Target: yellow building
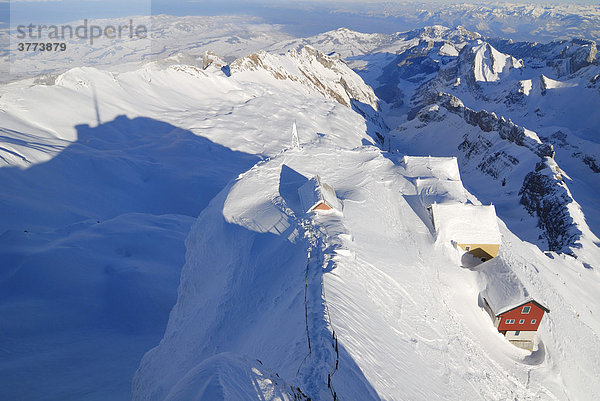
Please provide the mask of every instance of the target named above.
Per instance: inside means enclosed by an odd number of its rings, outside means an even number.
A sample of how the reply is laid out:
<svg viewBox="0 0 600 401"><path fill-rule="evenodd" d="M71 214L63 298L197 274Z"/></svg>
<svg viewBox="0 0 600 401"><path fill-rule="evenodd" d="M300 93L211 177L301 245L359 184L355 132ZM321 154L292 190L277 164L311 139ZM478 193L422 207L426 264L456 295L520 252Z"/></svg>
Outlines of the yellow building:
<svg viewBox="0 0 600 401"><path fill-rule="evenodd" d="M458 203L445 203L441 204L433 203L430 208L438 242L439 241L448 241L457 248L469 253L482 261L486 261L497 256L500 248L501 238L494 206L477 205Z"/></svg>
<svg viewBox="0 0 600 401"><path fill-rule="evenodd" d="M488 260L493 258L498 255L500 244L486 244L460 243L455 244L465 251L468 252L478 259L482 259Z"/></svg>

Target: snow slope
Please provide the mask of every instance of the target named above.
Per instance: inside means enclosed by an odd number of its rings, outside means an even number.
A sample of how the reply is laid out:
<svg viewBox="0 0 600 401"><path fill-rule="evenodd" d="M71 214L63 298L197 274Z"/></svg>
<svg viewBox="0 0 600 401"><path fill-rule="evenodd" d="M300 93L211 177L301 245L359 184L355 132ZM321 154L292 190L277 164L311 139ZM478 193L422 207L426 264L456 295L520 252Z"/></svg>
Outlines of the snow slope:
<svg viewBox="0 0 600 401"><path fill-rule="evenodd" d="M0 156L1 210L0 304L3 312L0 334L6 353L0 360L0 399L129 399L131 378L142 354L160 341L169 312L176 299L176 289L185 251L183 242L192 222L222 188L261 159L275 155L291 145L290 126L296 119L300 141L343 139L358 129L361 140L369 141L363 119L347 107L296 81L282 80L261 72L241 72L228 76L213 65L203 69L203 60L178 56L124 72L109 72L88 67L72 69L43 84L28 80L0 86L1 136ZM347 81L358 78L346 68ZM371 90L362 83L360 89L367 93Z"/></svg>
<svg viewBox="0 0 600 401"><path fill-rule="evenodd" d="M233 74L248 71L265 71L278 79L296 81L321 93L325 96L333 99L346 106L351 108L351 100L355 100L369 106L374 110L378 110L378 100L371 88L365 85L361 78L352 71L346 64L335 57L330 57L309 46L304 46L299 51L292 49L283 56L273 55L263 51L238 59L231 64L230 69Z"/></svg>
<svg viewBox="0 0 600 401"><path fill-rule="evenodd" d="M478 304L479 292L489 284L481 273L460 268L459 256L449 244L435 243L428 220L413 201L417 189L402 173L403 168L371 146L358 146L360 135L348 136L345 147L323 143L305 144L302 151L290 150L257 165L223 190L199 217L187 242L188 251L177 301L161 344L145 356L134 379L133 399L164 399L185 382L194 383L194 373L214 355L231 352L249 360L256 360L287 384L268 387L270 392L281 392L279 399L292 399L295 387L312 399L359 399L363 400L398 399L594 399L600 367L595 357L598 347L596 305L592 295L599 279L597 273L560 257L549 259L531 245L524 244L502 226L503 246L499 260L547 303L552 311L542 322L541 346L531 355L510 345L493 327L491 320ZM333 185L343 204L343 215L336 212L304 218L295 190L317 172ZM237 381L251 382L251 377L232 373L232 379L219 382L225 393ZM264 388L256 385L248 399L260 399ZM577 329L577 341L571 341L571 325Z"/></svg>
<svg viewBox="0 0 600 401"><path fill-rule="evenodd" d="M436 231L436 240L448 242L453 241L459 244L471 243L476 244L501 244L501 239L496 220L497 219L494 206L492 205L465 205L452 202L438 204L432 205L432 213Z"/></svg>

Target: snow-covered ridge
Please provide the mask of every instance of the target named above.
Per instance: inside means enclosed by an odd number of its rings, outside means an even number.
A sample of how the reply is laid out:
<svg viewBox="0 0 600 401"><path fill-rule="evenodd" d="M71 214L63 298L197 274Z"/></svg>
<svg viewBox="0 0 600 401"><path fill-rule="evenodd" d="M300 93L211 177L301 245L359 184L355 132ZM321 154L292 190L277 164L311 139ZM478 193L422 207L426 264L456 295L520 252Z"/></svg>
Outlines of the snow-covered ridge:
<svg viewBox="0 0 600 401"><path fill-rule="evenodd" d="M512 40L494 38L490 38L489 42L498 49L503 52L509 53L516 57L532 59L545 64L553 69L558 77L563 77L577 72L582 69L591 65L598 64L597 51L597 41L582 39L556 40L547 43L529 42L516 42Z"/></svg>
<svg viewBox="0 0 600 401"><path fill-rule="evenodd" d="M494 263L502 267L514 292L531 294L548 303L553 313L544 318L539 349L532 355L512 347L496 330L478 302L480 291L505 284L484 273L459 268L450 244L435 242L429 229L430 221L409 202L416 189L400 167L372 147L343 148L306 143L301 150L289 150L252 168L220 193L198 219L187 241L188 251L178 298L162 343L144 357L133 385L133 400L183 400L192 389L203 389L199 394L216 396L207 385L206 374L214 360L226 361L233 359L247 362L226 367L232 378L220 380L218 385L226 394L269 372L270 381L258 381L251 399L284 400L300 397L373 400L438 397L453 400L517 396L521 399L568 399L566 392L590 400L589 387L577 387L594 377L600 369L593 355L568 339L571 328L576 327L578 339L598 350L595 329L599 324L586 308L592 285L581 281L577 271L597 283L595 274L560 258L551 260L501 226L503 250ZM344 206L344 214L304 215L296 190L317 172L334 186ZM561 280L582 288L586 298L576 308L587 313L585 323L566 305L574 299ZM585 371L571 371L576 364L586 365ZM444 376L433 374L442 368Z"/></svg>
<svg viewBox="0 0 600 401"><path fill-rule="evenodd" d="M28 312L27 324L3 325L4 348L10 349L11 358L0 358L0 391L6 399L65 398L58 388L78 394L91 394L98 399L128 398L131 377L144 352L159 342L175 298L185 252L184 241L193 221L223 187L262 159L274 156L291 146L290 127L297 120L299 141L356 147L374 140L366 134L366 123L355 111L297 81L279 80L264 71L247 71L227 76L217 56L209 54L205 57L178 55L123 71L109 71L81 66L36 83L32 79L0 86L1 178L2 182L0 232L0 283L4 321L22 322L23 310ZM207 380L216 377L208 371L226 372L245 358L222 356L204 364ZM258 381L278 380L274 372L257 362L246 370ZM297 73L296 62L289 58L290 74ZM349 69L346 79L360 79Z"/></svg>
<svg viewBox="0 0 600 401"><path fill-rule="evenodd" d="M552 145L542 143L536 133L515 124L509 119L484 110L476 111L465 106L459 98L446 93L439 93L436 102L451 112L462 116L468 124L479 127L482 131L486 132L497 131L501 138L514 143L519 146L524 146L528 148L537 155L541 157L554 156L554 150Z"/></svg>
<svg viewBox="0 0 600 401"><path fill-rule="evenodd" d="M317 91L327 97L333 99L346 106L351 108L351 100L355 100L371 106L374 110L378 109L378 100L371 88L367 85L342 61L338 58L328 56L309 46L304 46L299 51L291 50L283 56L274 55L263 51L235 60L230 66L232 74L261 70L267 72L277 79L296 81Z"/></svg>
<svg viewBox="0 0 600 401"><path fill-rule="evenodd" d="M455 54L468 42L481 38L478 33L469 31L462 27L450 28L443 26L432 26L391 34L367 34L351 30L347 28L340 28L336 30L323 33L312 37L283 41L268 48L270 52L283 53L288 50L299 49L307 45L311 46L327 54L337 54L348 61L352 61L362 55L382 53L399 54L419 44L428 51L443 48L446 53Z"/></svg>
<svg viewBox="0 0 600 401"><path fill-rule="evenodd" d="M346 28L339 28L339 29L322 33L308 38L296 38L282 41L269 47L269 52L283 53L289 50L295 49L298 50L305 46L311 46L327 54L338 54L344 58L356 56L372 52L376 49L390 44L394 42L394 37L391 35L377 33L373 34L359 32Z"/></svg>

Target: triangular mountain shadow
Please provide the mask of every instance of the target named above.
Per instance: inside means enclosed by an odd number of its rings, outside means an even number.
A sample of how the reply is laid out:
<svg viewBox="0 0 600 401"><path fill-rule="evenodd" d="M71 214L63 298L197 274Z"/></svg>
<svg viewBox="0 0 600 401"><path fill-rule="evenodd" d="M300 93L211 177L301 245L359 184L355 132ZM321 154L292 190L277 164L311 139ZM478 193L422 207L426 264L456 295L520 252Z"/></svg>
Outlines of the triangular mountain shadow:
<svg viewBox="0 0 600 401"><path fill-rule="evenodd" d="M105 220L124 213L179 214L196 217L208 203L229 181L248 169L260 159L256 156L234 151L191 132L161 121L144 117L132 118L120 115L112 121L93 127L86 125L77 126L78 139L51 160L23 170L16 168L0 168L0 184L3 189L0 199L4 212L0 221L0 232L7 229L28 230L55 228L87 219Z"/></svg>

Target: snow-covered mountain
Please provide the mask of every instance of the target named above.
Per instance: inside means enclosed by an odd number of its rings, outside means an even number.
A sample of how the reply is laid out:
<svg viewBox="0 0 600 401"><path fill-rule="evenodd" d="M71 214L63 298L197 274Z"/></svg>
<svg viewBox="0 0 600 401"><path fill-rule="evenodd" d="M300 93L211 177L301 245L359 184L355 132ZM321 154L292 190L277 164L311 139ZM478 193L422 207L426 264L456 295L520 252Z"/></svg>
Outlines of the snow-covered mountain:
<svg viewBox="0 0 600 401"><path fill-rule="evenodd" d="M161 344L145 355L134 381L134 400L231 399L242 388L251 390L251 398L275 400L314 399L342 399L378 400L383 399L539 399L594 398L576 387L595 382L598 361L578 344L598 349L594 317L586 308L588 324L564 305L572 303L562 279L579 288L593 310L594 284L582 282L579 273L597 281L596 271L587 270L562 257L550 259L503 228L503 251L497 262L521 278L531 293L548 303L552 311L541 334L543 345L533 355L517 350L495 332L488 317L478 305L478 292L493 284L482 273L459 268L458 254L433 240L429 218L412 201L416 189L396 159L385 157L377 148L360 146L361 136L349 132L343 143L356 147L305 143L302 150L290 150L258 165L229 185L198 218L187 241L187 261L182 274L179 297ZM343 212L314 217L307 216L301 208L296 189L316 173L334 186L343 204ZM570 332L576 332L579 340L571 341ZM567 368L578 366L576 373Z"/></svg>
<svg viewBox="0 0 600 401"><path fill-rule="evenodd" d="M476 32L437 25L392 35L356 33L345 28L302 39L263 37L230 47L227 39L205 39L195 51L173 54L168 50L156 59L109 68L80 67L0 86L0 180L4 189L0 195L0 304L4 314L0 338L7 355L0 358L0 399L129 399L142 400L198 400L243 399L278 400L420 400L443 399L593 400L599 392L600 306L597 295L600 254L598 108L600 101L598 59L593 41L571 40L540 44L491 40ZM462 253L438 238L427 208L418 200L417 182L401 162L404 155L457 156L460 169L454 184L470 203L495 204L502 241L499 256L476 267L462 268ZM481 294L494 290L529 295L547 306L533 353L513 347L496 329L481 304ZM335 189L342 210L307 215L297 190L316 174ZM184 17L173 29L196 32ZM292 124L296 124L300 146L292 146Z"/></svg>
<svg viewBox="0 0 600 401"><path fill-rule="evenodd" d="M338 101L355 91L363 102L373 101L372 90L339 61L330 60L332 70L322 65L328 58L308 48L303 57L274 57L270 69L287 67L290 79L281 80L264 70L234 69L227 75L217 61L205 65L207 58L173 57L124 72L109 72L88 67L75 68L43 84L33 79L3 86L0 100L2 137L0 179L3 183L0 233L2 270L1 287L3 315L2 342L11 355L0 359L0 392L5 399L63 399L61 388L72 397L83 399L128 399L131 379L142 355L161 339L169 311L176 299L176 290L185 252L184 240L192 222L225 185L262 159L276 155L291 144L289 133L294 120L298 121L300 141L343 142L351 132L369 143L363 118ZM294 80L302 71L319 76L321 86L307 79ZM320 76L317 67L329 72ZM98 383L109 382L99 390ZM28 317L22 322L23 310Z"/></svg>
<svg viewBox="0 0 600 401"><path fill-rule="evenodd" d="M464 77L467 82L495 82L500 80L500 76L508 73L515 69L519 69L523 67L522 61L518 60L511 56L500 52L490 45L481 41L478 41L471 45L465 46L459 55L457 62L459 67L459 74Z"/></svg>
<svg viewBox="0 0 600 401"><path fill-rule="evenodd" d="M497 131L502 138L520 146L530 147L534 154L542 158L529 178L538 177L538 173L548 166L545 174L549 179L538 178L535 185L538 199L547 195L554 198L546 202L539 199L532 206L532 198L525 193L532 190L531 182L523 182L523 187L518 192L521 197L521 202L529 212L539 218L539 225L548 244L549 249L565 251L566 247L575 246L579 237L568 234L565 225L571 225L568 221L577 220L581 230L588 231L585 219L580 214L580 205L574 206L569 217L559 218L555 215L565 213L565 207L558 206L574 203L568 188L573 181L568 172L573 164L585 164L593 166L598 145L594 142L593 127L596 123L596 113L592 111L600 102L600 93L588 85L589 77L599 71L595 52L591 53L594 59L565 77L555 63L547 62L544 69L531 58L524 61L502 53L489 44L476 44L464 46L456 61L443 67L437 77L425 83L416 92L415 100L419 99L413 113L429 103L435 103L439 93L446 93L470 106L465 109L456 104L446 108L461 116L470 125L478 126L484 132ZM546 138L562 130L570 133L572 143L587 142L588 153L575 157L571 154L566 155L560 151L555 156L554 143ZM498 180L510 175L512 179L516 178L510 171L510 166L523 161L522 156L504 164L504 168L497 167L493 172L479 164L480 169ZM484 143L472 140L460 150L471 156L475 152L487 157L491 156ZM589 177L584 186L595 189L598 179L591 168L592 176L585 174L580 178ZM556 192L547 185L553 180L563 188L559 196L550 195ZM588 205L588 211L597 233L595 206ZM589 233L592 248L596 248L597 236ZM570 241L556 241L556 235L571 237ZM549 166L543 158L552 158ZM553 209L552 216L548 216L548 208ZM495 157L495 165L501 161ZM503 189L510 192L510 186ZM512 121L522 125L517 127ZM450 99L445 105L452 104ZM578 170L583 166L573 167Z"/></svg>
<svg viewBox="0 0 600 401"><path fill-rule="evenodd" d="M394 150L402 152L412 151L424 154L459 155L463 164L475 163L477 169L493 180L495 189L485 200L493 201L498 198L497 189L514 202L500 211L507 224L523 238L540 245L542 249L581 254L582 241L589 244L585 247L596 255L600 219L595 206L598 195L597 155L599 151L596 136L599 98L598 83L599 68L596 42L582 39L560 40L544 44L495 39L488 41L479 34L460 27L452 29L441 26L434 26L390 35L356 33L343 29L274 46L273 51L280 51L307 43L328 52L338 51L388 105L387 124L398 131L392 133ZM466 108L445 107L464 118L460 126L444 136L457 134L451 147L429 146L439 135L438 130L447 130L445 115L435 115L440 108L440 93L448 94ZM531 156L504 158L491 151L494 142L479 136L469 139L465 134L469 126L476 126L484 132L496 132L515 146L529 146ZM420 126L431 133L417 139L410 136L419 132L410 122L419 112ZM520 163L530 166L518 175L513 174L514 166ZM533 216L539 229L532 229L529 215ZM525 213L519 215L514 213L515 207ZM410 137L411 145L402 142ZM424 144L415 148L414 141ZM407 127L411 135L404 135ZM535 186L536 195L530 193Z"/></svg>
<svg viewBox="0 0 600 401"><path fill-rule="evenodd" d="M396 25L406 27L440 25L450 26L461 25L490 37L506 37L518 40L539 41L549 41L559 38L567 38L580 37L596 40L600 39L600 7L596 4L569 4L501 2L465 2L461 3L436 1L426 2L413 2L408 1L383 3L367 2L359 9L340 8L336 12L341 15L352 14L370 17L392 19Z"/></svg>
<svg viewBox="0 0 600 401"><path fill-rule="evenodd" d="M239 74L249 71L265 71L277 79L295 81L320 93L325 97L333 99L346 106L351 108L351 101L354 100L365 104L376 110L378 109L378 100L371 88L365 85L363 81L344 63L337 58L328 56L309 46L305 46L299 51L291 50L284 56L272 55L263 51L235 60L228 69L233 74Z"/></svg>

